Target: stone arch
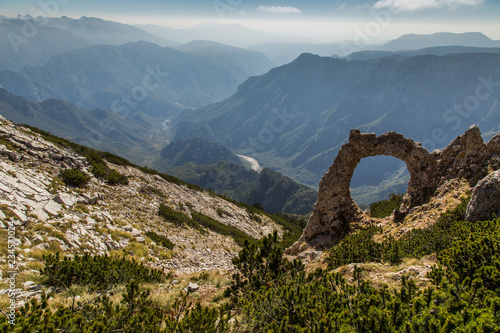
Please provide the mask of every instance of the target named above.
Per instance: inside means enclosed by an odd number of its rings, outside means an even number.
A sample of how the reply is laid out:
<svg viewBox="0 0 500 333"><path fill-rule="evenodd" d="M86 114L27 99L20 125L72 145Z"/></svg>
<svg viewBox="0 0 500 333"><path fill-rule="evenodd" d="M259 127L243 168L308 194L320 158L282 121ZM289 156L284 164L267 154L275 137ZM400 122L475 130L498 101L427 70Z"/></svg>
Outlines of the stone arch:
<svg viewBox="0 0 500 333"><path fill-rule="evenodd" d="M369 218L361 210L350 195L350 184L355 168L364 157L384 155L392 156L405 162L410 174L410 179L403 203L399 211L400 216L404 216L411 207L425 203L435 191L439 179L430 175L436 174L430 171L436 168L436 158L418 143L394 132L388 132L378 136L372 133L362 133L358 130L351 130L348 143L343 145L329 170L320 181L318 198L313 214L302 235L300 241L308 243L313 246L329 246L334 243L346 233L350 222L360 222Z"/></svg>
<svg viewBox="0 0 500 333"><path fill-rule="evenodd" d="M404 217L410 208L427 203L439 186L445 185L447 180L459 178L467 180L472 187L491 170L500 170L500 134L496 135L486 145L483 140L479 128L473 125L462 135L453 140L448 146L441 151L428 152L421 144L394 132L387 132L378 137L372 133L362 133L358 130L351 130L348 143L342 146L333 164L321 180L319 186L318 200L315 205L314 211L299 240L287 250L287 254L295 254L306 248L301 245L306 243L312 246L324 248L332 245L343 237L349 229L349 222L359 222L369 219L359 208L350 195L349 185L354 171L361 159L369 156L386 155L395 157L405 162L410 174L410 179L405 197L396 217Z"/></svg>

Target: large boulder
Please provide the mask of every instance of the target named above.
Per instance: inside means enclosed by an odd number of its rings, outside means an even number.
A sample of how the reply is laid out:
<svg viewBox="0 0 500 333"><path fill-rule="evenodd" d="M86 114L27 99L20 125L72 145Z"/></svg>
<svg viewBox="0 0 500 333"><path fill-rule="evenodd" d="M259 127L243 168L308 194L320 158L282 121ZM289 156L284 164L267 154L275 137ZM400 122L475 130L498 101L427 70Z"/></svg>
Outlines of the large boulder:
<svg viewBox="0 0 500 333"><path fill-rule="evenodd" d="M473 189L472 196L467 208L465 219L472 222L491 219L493 214L500 215L500 169L487 176L478 183Z"/></svg>

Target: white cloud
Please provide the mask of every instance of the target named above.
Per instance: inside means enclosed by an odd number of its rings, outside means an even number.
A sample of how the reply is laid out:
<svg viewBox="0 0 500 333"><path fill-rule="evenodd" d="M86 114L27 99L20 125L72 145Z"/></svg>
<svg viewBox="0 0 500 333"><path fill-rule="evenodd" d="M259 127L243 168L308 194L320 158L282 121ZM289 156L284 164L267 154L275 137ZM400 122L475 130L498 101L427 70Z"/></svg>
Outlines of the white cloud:
<svg viewBox="0 0 500 333"><path fill-rule="evenodd" d="M452 9L456 9L463 6L470 6L475 7L483 4L486 0L380 0L375 3L374 8L379 9L384 8L388 8L392 10L397 12L410 11L415 11L429 9L437 9L441 8Z"/></svg>
<svg viewBox="0 0 500 333"><path fill-rule="evenodd" d="M294 7L272 6L258 6L257 11L266 13L279 14L298 14L302 13L300 9Z"/></svg>

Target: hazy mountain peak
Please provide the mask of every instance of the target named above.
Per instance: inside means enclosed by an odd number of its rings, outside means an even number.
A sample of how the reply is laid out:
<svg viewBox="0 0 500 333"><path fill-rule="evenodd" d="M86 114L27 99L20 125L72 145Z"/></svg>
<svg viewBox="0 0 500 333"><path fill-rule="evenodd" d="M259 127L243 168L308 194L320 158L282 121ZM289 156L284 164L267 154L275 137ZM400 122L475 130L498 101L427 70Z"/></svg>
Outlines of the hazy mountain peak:
<svg viewBox="0 0 500 333"><path fill-rule="evenodd" d="M406 34L381 46L379 50L391 51L412 50L440 46L459 46L482 47L493 47L500 46L500 42L492 40L482 33L478 32L455 33L447 32L437 32L439 33L427 34Z"/></svg>

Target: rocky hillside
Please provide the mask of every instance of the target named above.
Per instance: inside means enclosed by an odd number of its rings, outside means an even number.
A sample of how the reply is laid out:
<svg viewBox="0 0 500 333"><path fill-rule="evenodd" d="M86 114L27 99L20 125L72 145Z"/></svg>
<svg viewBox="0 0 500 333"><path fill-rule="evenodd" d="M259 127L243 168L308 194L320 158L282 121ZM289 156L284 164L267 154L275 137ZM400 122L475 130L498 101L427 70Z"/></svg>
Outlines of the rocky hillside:
<svg viewBox="0 0 500 333"><path fill-rule="evenodd" d="M97 177L94 162L63 145L48 141L28 128L15 125L4 118L0 118L0 223L2 257L7 254L7 226L12 220L16 227L14 243L17 249L20 271L29 271L40 266L42 255L58 252L68 255L125 253L151 266L178 273L190 273L198 271L232 269L231 261L240 247L231 236L212 231L208 228L199 226L192 227L164 218L158 214L160 205L185 216L187 220L194 215L229 226L230 230L243 232L245 236L257 239L276 230L282 235L283 228L266 215L243 205L227 201L209 192L175 179L165 180L168 176L142 171L130 165L117 165L107 162L107 166L111 172L127 177L115 185ZM80 170L88 180L87 185L81 188L64 185L64 170ZM7 261L2 259L1 269L7 272ZM161 239L168 239L174 246L165 246Z"/></svg>

